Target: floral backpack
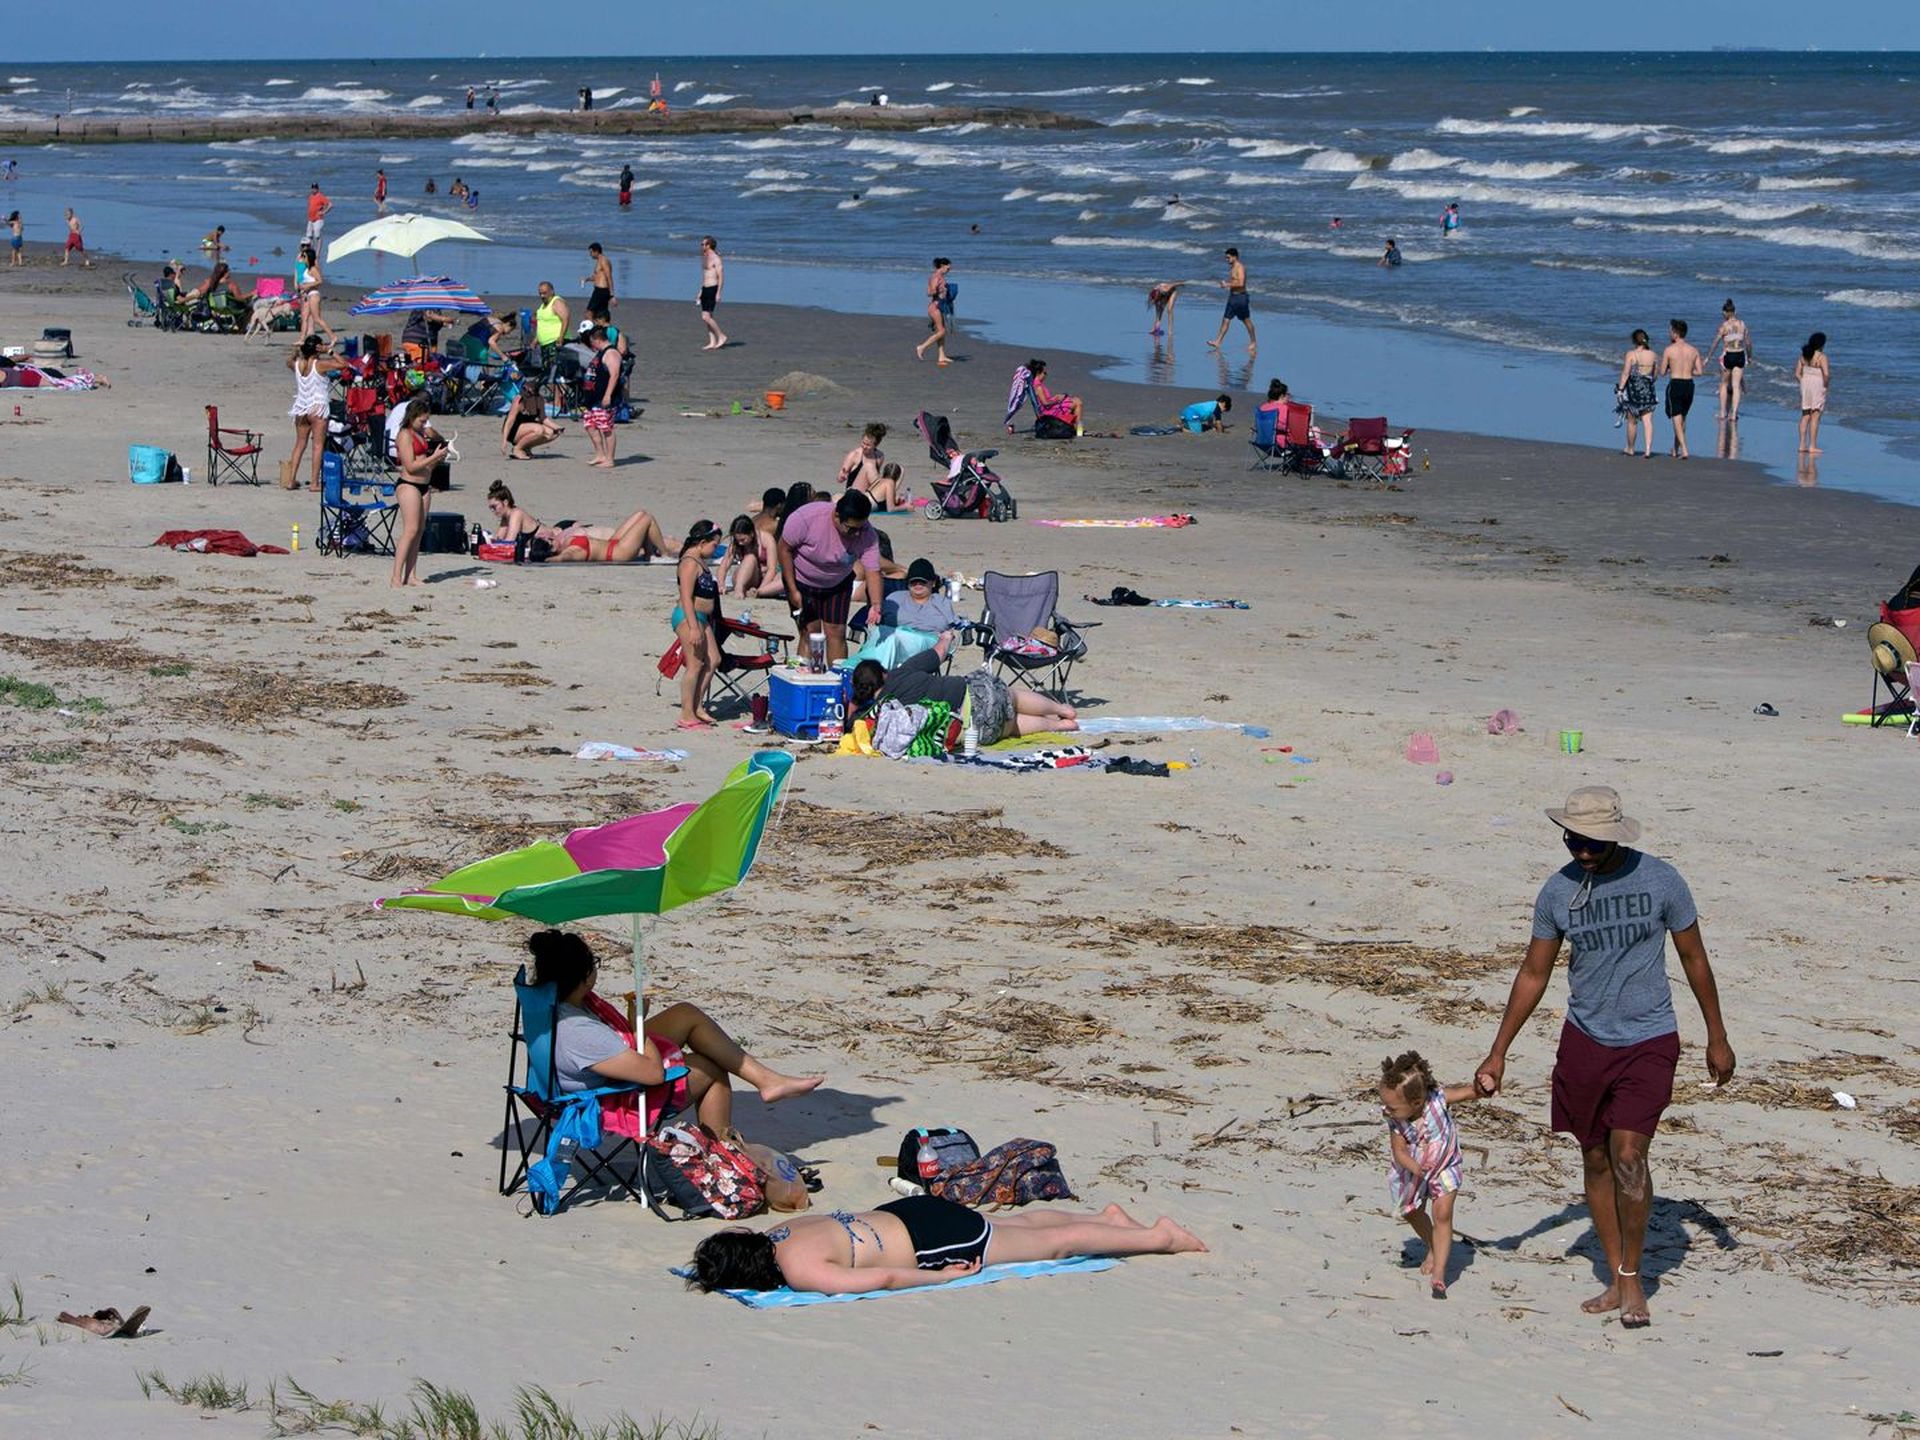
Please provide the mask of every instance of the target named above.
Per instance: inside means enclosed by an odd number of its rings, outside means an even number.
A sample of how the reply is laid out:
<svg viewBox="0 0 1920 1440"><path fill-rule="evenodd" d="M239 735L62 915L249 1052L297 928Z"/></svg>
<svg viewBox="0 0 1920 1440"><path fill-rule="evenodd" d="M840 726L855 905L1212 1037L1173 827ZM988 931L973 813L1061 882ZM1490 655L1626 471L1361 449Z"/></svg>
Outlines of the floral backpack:
<svg viewBox="0 0 1920 1440"><path fill-rule="evenodd" d="M767 1209L765 1186L757 1164L744 1152L698 1124L689 1126L667 1126L645 1141L642 1148L641 1181L648 1205L664 1219L672 1219L664 1207L669 1203L685 1213L679 1218L715 1217L734 1221L759 1214Z"/></svg>
<svg viewBox="0 0 1920 1440"><path fill-rule="evenodd" d="M932 1195L974 1208L1000 1208L1047 1200L1069 1200L1077 1198L1060 1167L1053 1144L1018 1137L972 1160L945 1170L927 1186Z"/></svg>

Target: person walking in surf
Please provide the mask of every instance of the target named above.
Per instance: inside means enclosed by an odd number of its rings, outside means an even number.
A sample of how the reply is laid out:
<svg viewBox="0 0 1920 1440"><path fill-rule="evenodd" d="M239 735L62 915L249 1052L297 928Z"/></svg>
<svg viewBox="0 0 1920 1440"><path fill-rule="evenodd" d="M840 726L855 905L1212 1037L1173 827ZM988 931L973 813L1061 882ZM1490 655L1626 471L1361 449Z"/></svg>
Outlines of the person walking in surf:
<svg viewBox="0 0 1920 1440"><path fill-rule="evenodd" d="M1251 355L1257 351L1257 338L1251 317L1246 272L1237 247L1228 247L1224 252L1228 270L1227 277L1220 282L1226 291L1226 302L1218 333L1208 344L1208 348L1219 349L1233 319L1238 318L1245 328L1248 339L1247 351Z"/></svg>

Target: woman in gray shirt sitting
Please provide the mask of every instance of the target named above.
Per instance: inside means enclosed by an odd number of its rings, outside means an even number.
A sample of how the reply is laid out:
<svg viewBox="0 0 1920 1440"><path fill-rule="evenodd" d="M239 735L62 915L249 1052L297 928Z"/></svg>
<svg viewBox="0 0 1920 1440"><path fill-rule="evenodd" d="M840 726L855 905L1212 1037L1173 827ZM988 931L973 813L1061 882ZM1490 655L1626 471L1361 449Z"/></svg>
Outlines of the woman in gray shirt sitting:
<svg viewBox="0 0 1920 1440"><path fill-rule="evenodd" d="M910 629L935 634L958 628L960 621L951 600L940 590L937 572L929 560L923 557L913 561L906 571L907 590L887 595L882 605L882 624L889 627Z"/></svg>

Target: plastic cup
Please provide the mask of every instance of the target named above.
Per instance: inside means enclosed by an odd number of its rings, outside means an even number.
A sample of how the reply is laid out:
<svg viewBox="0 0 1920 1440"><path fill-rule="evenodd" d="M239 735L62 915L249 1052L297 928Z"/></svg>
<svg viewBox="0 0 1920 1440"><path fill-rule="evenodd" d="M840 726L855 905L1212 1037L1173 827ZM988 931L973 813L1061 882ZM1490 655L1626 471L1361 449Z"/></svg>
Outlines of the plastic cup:
<svg viewBox="0 0 1920 1440"><path fill-rule="evenodd" d="M1582 752L1583 746L1583 731L1563 729L1559 733L1560 750L1566 754L1578 754Z"/></svg>
<svg viewBox="0 0 1920 1440"><path fill-rule="evenodd" d="M756 693L750 699L750 711L752 718L752 722L755 727L765 727L768 721L769 711L769 700L767 695L763 693Z"/></svg>
<svg viewBox="0 0 1920 1440"><path fill-rule="evenodd" d="M823 673L827 670L826 655L826 636L816 632L808 634L809 671L813 673Z"/></svg>

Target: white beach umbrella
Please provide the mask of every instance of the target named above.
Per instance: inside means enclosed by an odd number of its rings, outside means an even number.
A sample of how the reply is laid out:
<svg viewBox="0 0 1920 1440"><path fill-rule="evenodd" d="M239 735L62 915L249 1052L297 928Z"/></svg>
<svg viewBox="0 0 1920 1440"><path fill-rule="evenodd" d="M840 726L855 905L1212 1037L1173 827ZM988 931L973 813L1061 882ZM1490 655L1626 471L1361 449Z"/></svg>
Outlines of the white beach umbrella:
<svg viewBox="0 0 1920 1440"><path fill-rule="evenodd" d="M414 213L402 213L379 218L356 227L330 243L325 256L329 263L361 250L376 250L410 258L435 241L453 239L487 242L491 238L456 220Z"/></svg>

